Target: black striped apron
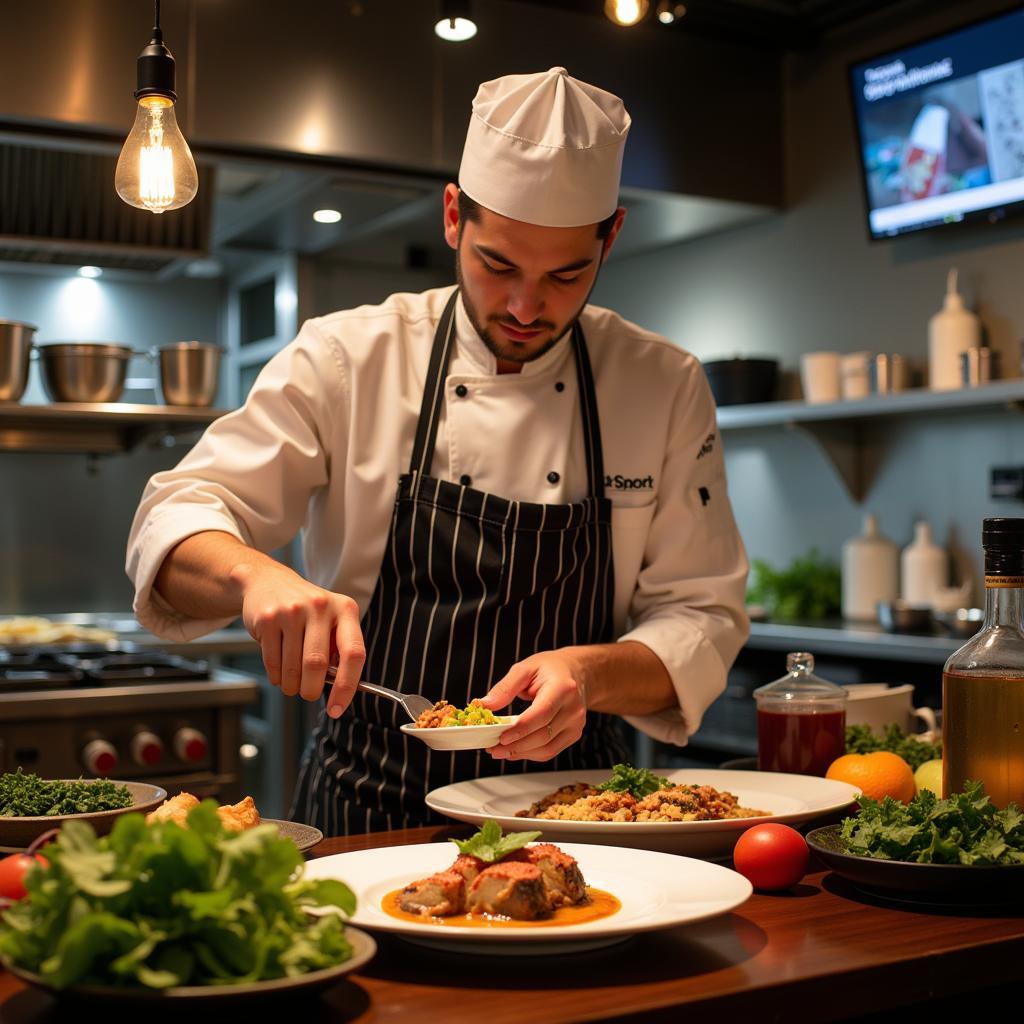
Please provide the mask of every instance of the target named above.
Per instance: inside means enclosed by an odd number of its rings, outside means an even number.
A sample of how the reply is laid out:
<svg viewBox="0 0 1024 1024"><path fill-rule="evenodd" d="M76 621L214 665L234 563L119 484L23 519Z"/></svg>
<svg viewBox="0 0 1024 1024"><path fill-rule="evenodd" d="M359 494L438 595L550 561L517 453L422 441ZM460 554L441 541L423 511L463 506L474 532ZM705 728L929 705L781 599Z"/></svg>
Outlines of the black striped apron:
<svg viewBox="0 0 1024 1024"><path fill-rule="evenodd" d="M454 334L456 291L447 305L436 329L409 473L401 476L379 579L361 624L367 651L364 679L459 706L483 695L514 664L535 653L571 645L612 641L613 584L610 500L604 496L603 458L594 383L583 333L577 322L572 333L586 451L589 496L581 502L553 505L514 501L429 476ZM437 752L398 730L408 718L396 704L359 691L347 713L337 720L325 715L326 699L302 764L290 817L314 825L330 836L442 823L423 801L428 791L454 782L512 772L610 767L628 757L615 717L591 712L581 740L547 763L496 760L484 751Z"/></svg>

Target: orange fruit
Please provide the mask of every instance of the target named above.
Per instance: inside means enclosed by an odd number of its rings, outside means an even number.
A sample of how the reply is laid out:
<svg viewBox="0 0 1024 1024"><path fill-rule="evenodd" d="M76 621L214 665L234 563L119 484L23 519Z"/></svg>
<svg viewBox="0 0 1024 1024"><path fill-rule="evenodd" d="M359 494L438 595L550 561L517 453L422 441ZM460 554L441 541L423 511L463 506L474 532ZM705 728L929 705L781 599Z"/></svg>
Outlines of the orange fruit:
<svg viewBox="0 0 1024 1024"><path fill-rule="evenodd" d="M846 782L859 788L864 795L880 801L886 796L906 804L916 795L916 787L913 771L908 763L896 754L886 751L876 751L868 754L846 754L833 761L826 773L826 778Z"/></svg>

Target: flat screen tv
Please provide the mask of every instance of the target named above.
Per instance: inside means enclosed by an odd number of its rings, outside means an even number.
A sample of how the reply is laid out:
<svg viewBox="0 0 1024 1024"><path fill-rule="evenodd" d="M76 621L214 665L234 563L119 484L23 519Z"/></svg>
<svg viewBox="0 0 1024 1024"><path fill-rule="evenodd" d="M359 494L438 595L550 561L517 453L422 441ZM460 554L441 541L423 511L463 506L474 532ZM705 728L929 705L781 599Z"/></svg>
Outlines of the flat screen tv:
<svg viewBox="0 0 1024 1024"><path fill-rule="evenodd" d="M995 220L1024 209L1024 6L850 66L850 76L871 239L879 239L977 218Z"/></svg>

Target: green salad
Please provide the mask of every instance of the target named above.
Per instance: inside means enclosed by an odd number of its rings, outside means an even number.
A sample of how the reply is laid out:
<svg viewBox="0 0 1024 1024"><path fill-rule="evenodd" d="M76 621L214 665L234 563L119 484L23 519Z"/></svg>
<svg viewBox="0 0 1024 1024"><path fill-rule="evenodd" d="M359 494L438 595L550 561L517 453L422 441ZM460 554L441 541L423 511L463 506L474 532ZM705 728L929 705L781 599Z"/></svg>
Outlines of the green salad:
<svg viewBox="0 0 1024 1024"><path fill-rule="evenodd" d="M60 816L72 814L91 813L130 807L134 801L128 788L105 779L69 782L42 779L33 773L25 773L19 766L15 772L0 774L0 817L25 816Z"/></svg>
<svg viewBox="0 0 1024 1024"><path fill-rule="evenodd" d="M967 782L963 792L942 800L929 790L922 790L906 805L887 797L881 802L861 796L859 816L842 820L840 834L848 853L880 859L921 863L975 865L1005 865L1024 864L1024 812L1013 803L1000 810L992 804L980 782Z"/></svg>
<svg viewBox="0 0 1024 1024"><path fill-rule="evenodd" d="M28 897L4 912L0 921L0 959L39 975L57 989L83 984L156 989L184 986L234 984L301 975L340 964L353 954L340 915L353 913L356 899L349 888L337 880L302 881L303 857L292 841L279 835L276 825L264 824L243 832L226 832L210 799L190 811L187 830L172 822L146 824L143 814L129 813L118 818L110 835L98 838L87 822L66 822L56 842L44 847L49 866L32 865L24 879ZM335 912L313 918L306 912L308 907L334 907Z"/></svg>

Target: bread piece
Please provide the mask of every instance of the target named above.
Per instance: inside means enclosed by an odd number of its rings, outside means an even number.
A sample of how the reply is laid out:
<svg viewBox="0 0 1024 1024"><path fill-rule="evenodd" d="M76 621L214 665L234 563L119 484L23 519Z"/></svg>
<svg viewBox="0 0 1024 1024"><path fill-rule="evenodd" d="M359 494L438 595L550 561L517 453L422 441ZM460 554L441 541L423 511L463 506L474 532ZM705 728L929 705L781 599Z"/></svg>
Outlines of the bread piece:
<svg viewBox="0 0 1024 1024"><path fill-rule="evenodd" d="M148 814L145 819L147 824L158 822L172 821L185 828L187 824L187 815L189 811L200 803L199 799L190 793L183 792L167 800L153 811Z"/></svg>

